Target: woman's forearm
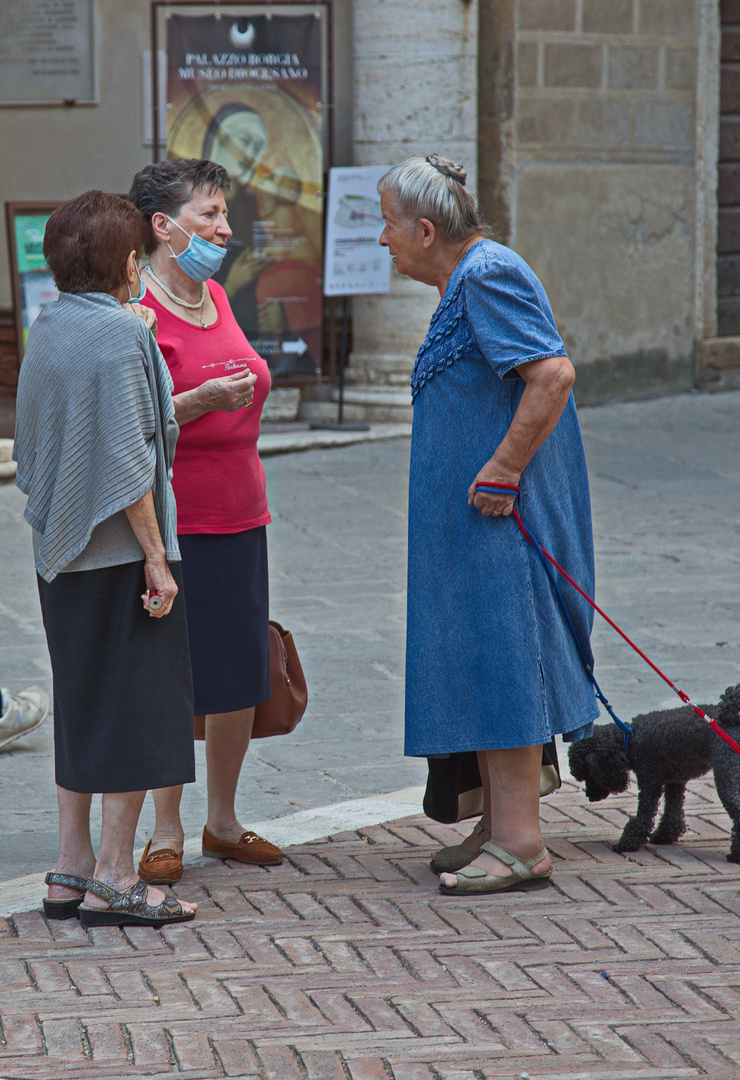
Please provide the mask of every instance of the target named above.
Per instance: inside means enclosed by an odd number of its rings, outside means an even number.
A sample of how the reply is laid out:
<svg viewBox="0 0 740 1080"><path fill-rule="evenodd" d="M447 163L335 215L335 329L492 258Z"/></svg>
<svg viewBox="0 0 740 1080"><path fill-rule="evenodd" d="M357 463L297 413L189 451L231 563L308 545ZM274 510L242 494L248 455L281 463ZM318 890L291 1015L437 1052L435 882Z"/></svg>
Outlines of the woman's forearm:
<svg viewBox="0 0 740 1080"><path fill-rule="evenodd" d="M576 376L568 357L555 357L521 366L520 372L526 383L518 407L508 430L494 454L495 462L508 472L520 474L529 462L536 451L553 431L567 403Z"/></svg>
<svg viewBox="0 0 740 1080"><path fill-rule="evenodd" d="M568 400L575 377L574 369L567 357L560 356L531 362L520 366L517 370L526 383L520 401L509 428L492 456L482 467L468 489L468 503L475 506L485 516L507 516L511 514L515 498L515 492L490 493L477 490L477 484L518 485L522 473L536 451L555 428Z"/></svg>
<svg viewBox="0 0 740 1080"><path fill-rule="evenodd" d="M207 404L203 386L176 395L172 397L175 413L175 419L178 425L181 426L198 418L214 408Z"/></svg>
<svg viewBox="0 0 740 1080"><path fill-rule="evenodd" d="M147 562L158 563L166 563L166 553L155 511L152 490L150 489L142 498L125 509L126 515L134 533L144 552Z"/></svg>

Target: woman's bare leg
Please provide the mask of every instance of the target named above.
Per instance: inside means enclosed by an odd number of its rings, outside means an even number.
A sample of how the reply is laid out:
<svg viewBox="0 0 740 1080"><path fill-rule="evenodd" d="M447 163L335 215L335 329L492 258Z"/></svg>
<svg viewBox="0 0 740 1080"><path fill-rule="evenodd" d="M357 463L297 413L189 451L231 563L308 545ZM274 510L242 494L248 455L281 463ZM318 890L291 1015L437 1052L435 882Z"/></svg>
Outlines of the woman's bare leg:
<svg viewBox="0 0 740 1080"><path fill-rule="evenodd" d="M222 840L239 841L245 830L236 817L235 800L237 787L244 758L250 741L255 712L253 708L227 713L207 715L205 721L208 805L207 829L212 836Z"/></svg>
<svg viewBox="0 0 740 1080"><path fill-rule="evenodd" d="M212 836L223 840L238 841L246 829L237 820L235 808L236 792L243 762L250 741L255 708L195 718L205 720L208 806L207 827ZM184 835L179 812L183 786L153 790L156 815L156 821L149 853L171 848L179 853L183 850Z"/></svg>
<svg viewBox="0 0 740 1080"><path fill-rule="evenodd" d="M485 761L485 751L477 752L479 771L481 776L483 795L483 810L480 822L488 829L491 818L491 802L490 781ZM472 852L479 852L484 839L477 832L472 832L461 841L461 846Z"/></svg>
<svg viewBox="0 0 740 1080"><path fill-rule="evenodd" d="M133 864L133 848L136 829L146 791L138 792L110 793L102 795L102 829L98 855L93 877L119 892L124 892L139 880ZM91 908L107 908L106 901L87 891L84 901L85 906ZM165 894L154 886L148 886L148 903L155 906L165 900ZM197 905L181 901L183 911L194 911Z"/></svg>
<svg viewBox="0 0 740 1080"><path fill-rule="evenodd" d="M484 787L484 808L483 823L490 833L492 841L521 859L529 859L544 847L539 820L539 783L542 747L530 747L482 751L478 752L479 765ZM512 873L511 868L485 851L471 864L491 874L504 877ZM533 867L533 873L545 873L551 865L547 856ZM442 874L440 881L448 887L455 888L457 879L455 874ZM485 806L486 787L488 787L488 807Z"/></svg>
<svg viewBox="0 0 740 1080"><path fill-rule="evenodd" d="M152 790L155 809L155 825L151 839L150 854L163 850L173 850L180 855L183 851L184 839L184 833L180 817L180 807L183 790L182 784L171 787Z"/></svg>
<svg viewBox="0 0 740 1080"><path fill-rule="evenodd" d="M92 795L72 792L57 785L57 794L59 821L59 848L56 869L59 873L68 874L88 879L93 875L95 864L95 856L91 842L89 818ZM79 892L65 886L53 885L48 887L48 896L52 899L66 899L79 896Z"/></svg>

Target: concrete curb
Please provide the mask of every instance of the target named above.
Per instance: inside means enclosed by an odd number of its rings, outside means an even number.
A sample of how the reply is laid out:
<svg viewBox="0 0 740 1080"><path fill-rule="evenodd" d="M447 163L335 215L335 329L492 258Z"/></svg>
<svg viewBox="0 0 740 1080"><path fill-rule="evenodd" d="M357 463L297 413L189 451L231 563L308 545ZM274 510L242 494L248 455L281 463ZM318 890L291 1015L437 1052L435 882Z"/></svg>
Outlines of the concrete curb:
<svg viewBox="0 0 740 1080"><path fill-rule="evenodd" d="M363 798L344 801L250 824L252 830L283 849L295 847L343 832L349 832L416 815L422 811L424 785ZM23 876L0 883L0 917L11 915L39 908L44 891L44 871ZM207 866L213 861L201 855L201 835L185 839L183 863L185 867ZM556 736L562 781L572 781L567 754L568 746ZM144 848L140 847L133 853L137 865Z"/></svg>
<svg viewBox="0 0 740 1080"><path fill-rule="evenodd" d="M269 432L261 435L258 445L260 456L264 457L306 450L331 448L353 444L394 438L411 437L411 423L378 423L372 425L368 431L341 431L303 430L292 432Z"/></svg>
<svg viewBox="0 0 740 1080"><path fill-rule="evenodd" d="M265 457L314 449L326 449L367 442L397 438L408 438L411 434L411 423L378 423L372 425L368 431L343 431L300 430L292 432L268 432L261 435L258 446L260 456ZM14 480L16 473L16 464L11 458L13 439L0 439L0 483Z"/></svg>
<svg viewBox="0 0 740 1080"><path fill-rule="evenodd" d="M424 787L414 787L376 796L352 800L298 812L279 818L250 824L250 828L282 848L289 848L342 832L351 831L418 814L421 809ZM44 889L44 871L19 877L0 884L0 916L7 916L40 908ZM201 856L201 835L186 840L184 847L184 866L191 867L208 865L213 861ZM143 847L134 852L135 864L141 856Z"/></svg>

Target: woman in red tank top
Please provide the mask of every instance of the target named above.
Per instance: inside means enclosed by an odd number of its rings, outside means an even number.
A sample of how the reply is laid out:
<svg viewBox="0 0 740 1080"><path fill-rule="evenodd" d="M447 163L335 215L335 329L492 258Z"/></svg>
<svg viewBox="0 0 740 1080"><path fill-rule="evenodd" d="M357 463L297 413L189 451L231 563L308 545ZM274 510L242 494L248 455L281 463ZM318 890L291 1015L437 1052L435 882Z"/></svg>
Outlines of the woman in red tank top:
<svg viewBox="0 0 740 1080"><path fill-rule="evenodd" d="M207 160L178 159L150 165L136 174L129 197L143 213L149 228L146 305L156 312L158 342L174 381L175 416L181 428L173 474L195 695L195 736L206 742L208 815L203 834L203 855L269 866L282 862L282 851L240 824L235 809L236 786L250 739L256 705L270 698L266 526L269 521L264 470L257 451L262 408L271 386L268 365L252 348L234 318L224 290L210 278L220 265L230 235L224 191L231 185L224 167ZM156 826L139 865L139 875L148 882L173 883L182 875L183 830L179 813L182 788L155 790Z"/></svg>

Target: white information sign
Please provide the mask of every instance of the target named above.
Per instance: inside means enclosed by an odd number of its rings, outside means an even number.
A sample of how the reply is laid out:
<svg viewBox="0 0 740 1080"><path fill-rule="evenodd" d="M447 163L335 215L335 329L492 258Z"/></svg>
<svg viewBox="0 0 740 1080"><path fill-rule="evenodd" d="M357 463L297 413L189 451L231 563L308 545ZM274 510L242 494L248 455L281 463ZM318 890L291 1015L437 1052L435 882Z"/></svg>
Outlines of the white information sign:
<svg viewBox="0 0 740 1080"><path fill-rule="evenodd" d="M377 182L387 170L387 166L337 167L330 169L326 225L324 292L325 296L340 296L387 293L390 287L391 257L387 248L381 248L377 242L383 228L379 196L376 189Z"/></svg>
<svg viewBox="0 0 740 1080"><path fill-rule="evenodd" d="M94 103L96 99L95 53L94 46L94 0L0 0L0 105L60 104L65 103Z"/></svg>

